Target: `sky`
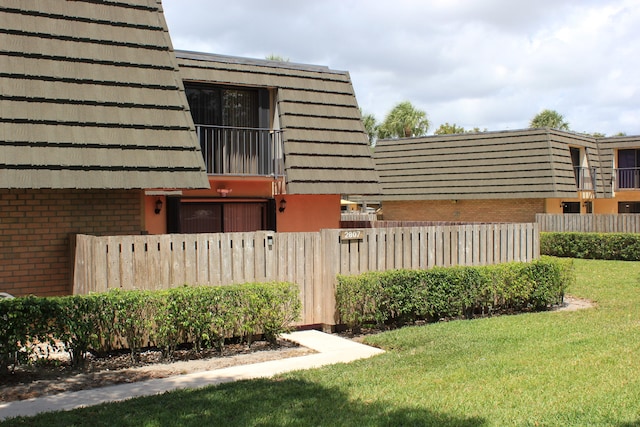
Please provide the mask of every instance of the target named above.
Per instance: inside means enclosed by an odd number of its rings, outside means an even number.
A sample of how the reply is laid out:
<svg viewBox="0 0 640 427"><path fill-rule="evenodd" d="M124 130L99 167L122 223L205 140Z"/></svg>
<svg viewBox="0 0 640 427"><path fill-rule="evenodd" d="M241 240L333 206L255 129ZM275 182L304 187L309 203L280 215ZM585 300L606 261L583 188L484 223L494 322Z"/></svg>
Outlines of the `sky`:
<svg viewBox="0 0 640 427"><path fill-rule="evenodd" d="M279 55L294 63L320 65L349 72L359 105L365 114L373 114L380 123L394 106L406 100L426 112L431 123L429 135L445 122L469 129L477 128L492 131L527 128L532 118L543 109L552 109L562 114L573 132L640 135L640 0L387 0L163 0L163 8L175 49L263 59L270 55Z"/></svg>

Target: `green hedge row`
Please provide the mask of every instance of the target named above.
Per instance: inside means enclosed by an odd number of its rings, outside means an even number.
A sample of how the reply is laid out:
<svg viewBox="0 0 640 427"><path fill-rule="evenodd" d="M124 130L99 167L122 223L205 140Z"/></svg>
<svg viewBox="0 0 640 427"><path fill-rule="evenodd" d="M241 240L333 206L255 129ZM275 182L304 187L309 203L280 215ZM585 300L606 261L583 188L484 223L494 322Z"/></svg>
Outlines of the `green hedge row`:
<svg viewBox="0 0 640 427"><path fill-rule="evenodd" d="M299 319L301 307L298 285L289 283L266 283L211 287L182 287L161 291L129 291L113 290L105 293L48 298L34 296L11 299L0 299L0 370L5 371L10 367L27 360L39 342L55 346L61 344L69 351L74 364L81 365L87 352L102 353L117 349L129 349L135 361L143 346L152 345L162 348L166 357L170 357L178 345L190 343L198 350L209 348L222 349L226 338L241 337L250 343L252 335L262 333L269 342L274 342L279 334L286 331L294 321Z"/></svg>
<svg viewBox="0 0 640 427"><path fill-rule="evenodd" d="M341 322L356 331L366 324L405 324L418 320L436 321L443 318L470 317L505 311L540 310L562 302L565 290L574 279L572 260L544 258L530 263L510 263L491 266L473 267L438 267L428 270L395 270L383 272L370 272L355 276L339 276L336 292L336 303Z"/></svg>
<svg viewBox="0 0 640 427"><path fill-rule="evenodd" d="M540 234L540 250L542 254L552 256L591 259L636 261L640 260L640 234L624 233L594 233L572 232L545 232Z"/></svg>

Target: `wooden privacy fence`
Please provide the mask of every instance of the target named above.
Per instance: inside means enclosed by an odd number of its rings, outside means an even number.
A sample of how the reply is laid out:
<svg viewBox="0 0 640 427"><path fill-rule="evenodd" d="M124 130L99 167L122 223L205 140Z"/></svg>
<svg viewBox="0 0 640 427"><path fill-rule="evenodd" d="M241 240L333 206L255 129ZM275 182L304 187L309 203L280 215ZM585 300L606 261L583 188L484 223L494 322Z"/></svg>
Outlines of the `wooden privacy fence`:
<svg viewBox="0 0 640 427"><path fill-rule="evenodd" d="M542 232L594 232L607 233L611 232L626 233L640 233L640 215L636 214L536 214L536 221L539 225Z"/></svg>
<svg viewBox="0 0 640 427"><path fill-rule="evenodd" d="M335 324L335 287L337 275L396 269L427 269L434 266L483 265L513 261L530 261L539 257L539 236L537 224L502 224L337 230L323 230L317 233L276 233L263 231L250 233L152 235L134 236L112 236L100 237L77 234L73 291L74 295L105 291L112 288L133 289L164 289L185 284L200 285L224 285L236 283L275 281L288 281L300 285L302 304L302 324Z"/></svg>

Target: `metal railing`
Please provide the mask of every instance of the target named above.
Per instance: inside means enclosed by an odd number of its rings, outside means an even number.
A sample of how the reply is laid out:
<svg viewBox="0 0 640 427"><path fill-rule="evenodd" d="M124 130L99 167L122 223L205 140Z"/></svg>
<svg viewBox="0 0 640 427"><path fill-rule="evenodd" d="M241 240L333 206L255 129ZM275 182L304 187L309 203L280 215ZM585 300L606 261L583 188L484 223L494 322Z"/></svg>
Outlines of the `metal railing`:
<svg viewBox="0 0 640 427"><path fill-rule="evenodd" d="M615 180L615 190L624 189L640 189L640 168L619 168L614 170Z"/></svg>
<svg viewBox="0 0 640 427"><path fill-rule="evenodd" d="M233 175L268 176L280 177L284 175L282 136L282 131L262 128L246 128L204 125L196 125L196 130L205 162L207 173L211 175L220 175L224 174Z"/></svg>
<svg viewBox="0 0 640 427"><path fill-rule="evenodd" d="M577 189L583 191L595 191L596 187L596 176L597 171L595 167L574 167L574 174L575 176Z"/></svg>

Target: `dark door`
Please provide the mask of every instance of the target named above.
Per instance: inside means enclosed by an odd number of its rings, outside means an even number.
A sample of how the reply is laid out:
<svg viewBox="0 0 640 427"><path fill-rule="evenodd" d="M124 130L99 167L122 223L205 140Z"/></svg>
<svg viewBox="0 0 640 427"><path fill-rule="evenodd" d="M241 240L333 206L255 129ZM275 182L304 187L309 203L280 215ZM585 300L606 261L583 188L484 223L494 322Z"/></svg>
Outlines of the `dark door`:
<svg viewBox="0 0 640 427"><path fill-rule="evenodd" d="M180 233L212 233L223 232L223 205L216 203L182 203L180 207Z"/></svg>
<svg viewBox="0 0 640 427"><path fill-rule="evenodd" d="M275 230L275 204L271 201L265 202L233 202L229 203L209 202L179 202L168 211L168 232L173 233L208 233L231 232L249 232L261 230Z"/></svg>
<svg viewBox="0 0 640 427"><path fill-rule="evenodd" d="M563 214L580 214L580 202L563 202Z"/></svg>

